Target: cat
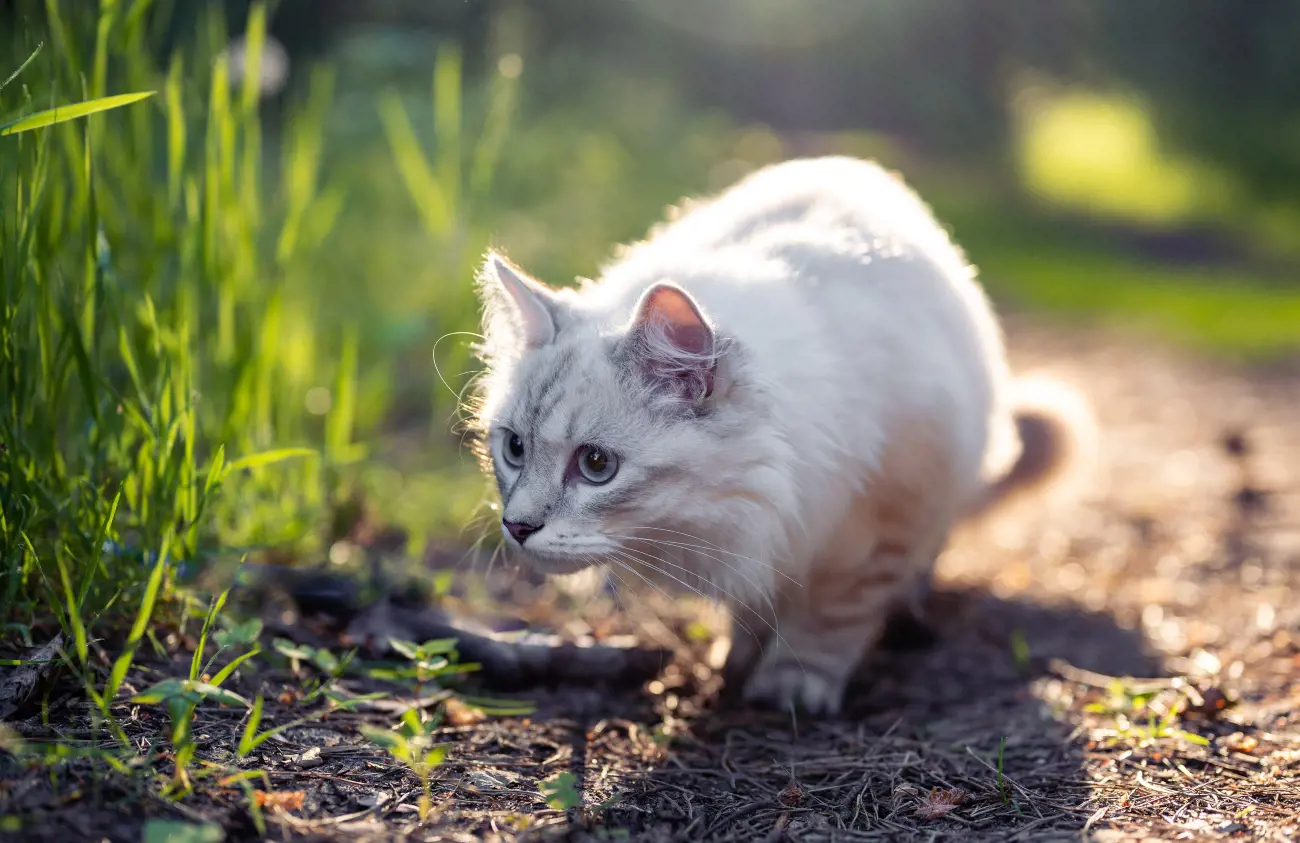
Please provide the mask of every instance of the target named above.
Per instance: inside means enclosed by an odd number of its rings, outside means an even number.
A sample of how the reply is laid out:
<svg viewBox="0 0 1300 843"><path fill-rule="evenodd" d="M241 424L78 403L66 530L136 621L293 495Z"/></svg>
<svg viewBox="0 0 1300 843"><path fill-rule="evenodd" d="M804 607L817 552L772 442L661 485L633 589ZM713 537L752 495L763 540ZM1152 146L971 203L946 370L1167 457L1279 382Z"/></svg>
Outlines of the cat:
<svg viewBox="0 0 1300 843"><path fill-rule="evenodd" d="M1046 483L1069 462L1080 421L1048 407L1017 408L998 321L971 267L920 198L896 175L871 162L842 156L790 160L759 170L710 200L692 204L577 288L549 288L492 249L477 279L483 307L483 338L476 348L486 366L471 411L478 456L500 489L503 539L541 572L562 575L605 563L619 580L704 594L731 607L734 634L725 672L751 703L829 715L840 713L847 682L893 612L920 599L953 526L1015 492Z"/></svg>

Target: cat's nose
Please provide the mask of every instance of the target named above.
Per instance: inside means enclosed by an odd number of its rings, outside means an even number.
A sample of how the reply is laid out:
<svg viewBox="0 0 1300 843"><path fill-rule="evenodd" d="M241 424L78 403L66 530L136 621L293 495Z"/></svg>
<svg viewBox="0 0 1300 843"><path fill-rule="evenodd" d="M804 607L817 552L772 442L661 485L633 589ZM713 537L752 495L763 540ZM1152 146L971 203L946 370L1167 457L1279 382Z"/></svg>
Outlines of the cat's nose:
<svg viewBox="0 0 1300 843"><path fill-rule="evenodd" d="M512 522L503 518L503 525L512 537L522 546L527 538L541 529L544 525L534 525L521 522Z"/></svg>

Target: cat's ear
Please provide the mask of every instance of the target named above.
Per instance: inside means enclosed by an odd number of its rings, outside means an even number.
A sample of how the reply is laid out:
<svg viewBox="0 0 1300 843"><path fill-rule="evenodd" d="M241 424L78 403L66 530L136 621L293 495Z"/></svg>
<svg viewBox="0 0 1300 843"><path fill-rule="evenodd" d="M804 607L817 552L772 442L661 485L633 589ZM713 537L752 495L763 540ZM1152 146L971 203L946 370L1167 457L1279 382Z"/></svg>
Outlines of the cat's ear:
<svg viewBox="0 0 1300 843"><path fill-rule="evenodd" d="M554 290L520 270L495 251L489 251L479 274L479 289L484 307L484 327L490 343L499 347L503 345L529 349L544 346L553 341L557 332L557 316L560 304Z"/></svg>
<svg viewBox="0 0 1300 843"><path fill-rule="evenodd" d="M659 283L647 290L638 303L628 329L629 350L636 364L655 386L672 391L688 401L699 401L709 396L713 390L718 357L717 341L713 330L695 302L685 290L669 283Z"/></svg>

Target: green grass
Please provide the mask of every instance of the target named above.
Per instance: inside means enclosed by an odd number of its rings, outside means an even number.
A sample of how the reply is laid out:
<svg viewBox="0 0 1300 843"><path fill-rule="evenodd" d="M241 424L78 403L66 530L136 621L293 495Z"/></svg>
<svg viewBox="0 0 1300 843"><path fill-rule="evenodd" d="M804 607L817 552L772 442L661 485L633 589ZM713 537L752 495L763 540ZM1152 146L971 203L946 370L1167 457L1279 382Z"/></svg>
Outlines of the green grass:
<svg viewBox="0 0 1300 843"><path fill-rule="evenodd" d="M1300 349L1300 288L1241 268L1208 266L1192 268L1162 266L1139 260L1025 216L1023 209L1003 215L967 206L953 221L994 293L1029 307L1071 316L1134 324L1182 344L1246 360L1264 358ZM1163 148L1150 114L1139 100L1113 91L1069 90L1029 87L1017 97L1017 140L1013 154L1023 188L1046 207L1154 231L1194 225L1234 238L1241 252L1295 268L1298 254L1294 231L1300 211L1295 204L1258 204L1213 163L1174 155Z"/></svg>
<svg viewBox="0 0 1300 843"><path fill-rule="evenodd" d="M1036 194L1052 202L1097 213L1152 224L1180 223L1219 212L1231 199L1228 180L1205 163L1173 156L1162 150L1155 126L1141 102L1117 94L1083 90L1053 92L1030 88L1018 97L1020 122L1016 155L1022 181Z"/></svg>
<svg viewBox="0 0 1300 843"><path fill-rule="evenodd" d="M0 92L0 185L7 199L0 214L0 490L0 656L50 640L62 643L58 659L92 703L92 741L38 745L0 734L9 753L37 767L83 757L125 776L156 775L148 787L167 799L182 799L201 782L221 780L245 789L253 822L262 823L251 786L259 774L199 758L192 730L198 708L218 704L246 710L234 757L244 758L272 734L361 702L333 686L346 670L419 688L469 668L435 642L410 646L413 664L375 667L281 640L261 652L258 627L226 616L226 592L206 604L194 599L196 575L228 582L239 559L273 550L310 563L324 556L333 510L356 494L377 501L381 519L408 526L416 559L425 540L462 532L483 499L483 480L459 454L450 424L471 365L468 342L436 344L438 338L474 329L478 314L469 280L506 201L495 189L518 192L535 161L500 167L515 106L518 56L479 89L464 82L458 49L440 48L433 62L433 98L395 89L358 110L331 68L314 68L276 131L266 130L254 91L232 83L215 15L177 54L155 63L146 0L126 6L104 1L98 17L62 16L53 2L38 25L9 35L16 80ZM243 697L223 687L237 671L270 659L317 672L299 703L324 708L264 729L262 695ZM142 754L121 723L125 702L164 709L171 724ZM385 443L383 435L408 401L434 439ZM255 66L266 23L264 5L255 4L248 19L249 62ZM330 145L360 125L371 129L358 146L339 152ZM426 746L410 758L425 782L437 756ZM189 637L198 642L184 669L174 671L177 644ZM573 137L556 135L546 153L560 157ZM102 99L120 91L158 91L158 96ZM526 712L488 700L475 703L486 711ZM618 181L600 182L612 203ZM592 251L596 236L576 244Z"/></svg>
<svg viewBox="0 0 1300 843"><path fill-rule="evenodd" d="M277 315L285 306L288 282L312 244L298 234L311 226L318 181L308 143L327 103L321 95L298 117L310 128L286 138L285 156L304 163L286 176L279 203L267 200L256 97L231 88L224 61L206 65L177 55L167 72L150 64L144 19L106 2L96 26L49 11L47 47L1 95L0 111L28 113L81 87L83 49L90 45L90 95L103 96L109 87L164 91L164 96L0 140L0 186L8 200L0 231L5 388L0 417L5 492L0 530L0 590L6 623L28 625L55 614L78 642L88 634L76 615L90 623L111 604L120 613L172 594L180 563L196 563L225 538L248 544L306 533L326 494L320 477L337 462L351 433L341 411L329 442L312 436L291 400L301 383L279 345ZM252 45L265 25L260 5L251 18ZM269 233L299 246L271 250ZM222 488L238 484L238 499Z"/></svg>
<svg viewBox="0 0 1300 843"><path fill-rule="evenodd" d="M1030 212L1020 205L1000 206L992 213L973 196L940 196L935 206L979 271L982 282L996 300L1023 310L1052 314L1063 320L1114 325L1151 335L1177 346L1238 361L1265 361L1300 351L1300 286L1244 266L1163 264L1134 255L1088 231L1082 231L1047 214Z"/></svg>
<svg viewBox="0 0 1300 843"><path fill-rule="evenodd" d="M426 89L375 82L355 67L302 69L288 113L267 130L255 90L231 83L216 15L173 55L157 60L148 2L103 3L99 17L61 14L56 2L8 39L15 81L0 91L0 117L25 132L0 137L0 266L4 387L0 394L0 623L23 641L65 630L81 669L112 697L129 660L104 676L86 642L105 635L131 653L154 623L192 623L181 598L193 575L272 548L311 562L324 554L331 508L355 494L377 501L385 520L407 527L415 556L425 540L462 533L484 500L484 483L458 447L454 423L461 392L473 371L469 341L479 319L470 281L484 247L495 237L557 283L593 270L613 242L633 236L669 202L700 189L732 139L717 118L684 116L665 92L646 91L633 103L633 81L612 81L565 113L527 114L528 128L513 131L522 59L507 52L483 84L467 84L454 44L435 51ZM127 91L157 91L156 97L38 129L47 108L79 100L84 81L92 98ZM385 441L380 433L413 417L431 436ZM248 19L251 65L267 25L260 3ZM561 220L565 238L552 238L537 219ZM641 163L657 149L658 166L647 173Z"/></svg>

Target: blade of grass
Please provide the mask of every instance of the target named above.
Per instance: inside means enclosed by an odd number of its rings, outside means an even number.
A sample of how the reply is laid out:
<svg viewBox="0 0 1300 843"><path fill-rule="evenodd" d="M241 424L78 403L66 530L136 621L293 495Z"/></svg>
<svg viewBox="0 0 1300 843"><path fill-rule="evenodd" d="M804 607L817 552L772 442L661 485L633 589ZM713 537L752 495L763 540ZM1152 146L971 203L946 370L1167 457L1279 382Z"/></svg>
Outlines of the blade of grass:
<svg viewBox="0 0 1300 843"><path fill-rule="evenodd" d="M198 680L203 660L203 654L214 620L226 603L230 591L229 587L220 593L209 605L191 661L189 673L189 680Z"/></svg>
<svg viewBox="0 0 1300 843"><path fill-rule="evenodd" d="M120 107L140 101L154 95L154 91L116 95L54 108L28 115L0 126L0 136L11 135L61 123L103 111Z"/></svg>
<svg viewBox="0 0 1300 843"><path fill-rule="evenodd" d="M406 187L431 233L441 236L450 230L452 219L450 197L436 178L418 141L404 106L396 94L390 93L383 96L378 104L382 123Z"/></svg>
<svg viewBox="0 0 1300 843"><path fill-rule="evenodd" d="M259 648L255 648L234 659L221 669L211 680L210 685L219 686L227 680L242 663L262 653Z"/></svg>
<svg viewBox="0 0 1300 843"><path fill-rule="evenodd" d="M29 66L39 53L44 44L41 41L37 46L22 64L8 76L0 86L0 90L2 90L23 72Z"/></svg>
<svg viewBox="0 0 1300 843"><path fill-rule="evenodd" d="M122 652L114 663L103 692L104 708L112 704L133 661L136 649L146 630L161 590L172 538L168 535L163 542L149 576L136 617L129 633Z"/></svg>
<svg viewBox="0 0 1300 843"><path fill-rule="evenodd" d="M318 451L308 448L284 448L251 455L232 461L221 470L220 476L223 478L239 470L260 468L287 460L299 457L318 456Z"/></svg>

